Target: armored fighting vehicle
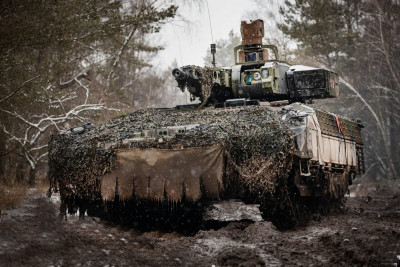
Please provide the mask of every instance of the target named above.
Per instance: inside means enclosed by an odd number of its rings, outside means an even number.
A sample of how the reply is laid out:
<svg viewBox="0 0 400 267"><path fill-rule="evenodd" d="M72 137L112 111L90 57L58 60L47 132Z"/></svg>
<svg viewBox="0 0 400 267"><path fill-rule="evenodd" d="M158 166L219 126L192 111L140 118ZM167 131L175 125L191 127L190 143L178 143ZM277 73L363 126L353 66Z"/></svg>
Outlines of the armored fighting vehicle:
<svg viewBox="0 0 400 267"><path fill-rule="evenodd" d="M249 23L242 22L242 44L234 49L236 64L232 67L204 67L188 66L172 70L181 90L188 90L193 99L199 99L200 103L168 109L144 109L116 118L96 127L82 127L52 136L49 146L49 176L52 191L59 190L61 197L60 214L80 212L81 217L85 214L131 223L135 225L169 225L176 228L185 225L197 225L206 209L214 203L237 198L248 204L257 204L264 219L270 220L279 228L292 227L311 212L325 210L342 200L355 176L364 173L363 141L360 122L344 118L304 104L318 98L338 97L339 91L337 74L328 70L303 66L292 66L280 60L276 46L261 44L264 34L263 21L257 20Z"/></svg>

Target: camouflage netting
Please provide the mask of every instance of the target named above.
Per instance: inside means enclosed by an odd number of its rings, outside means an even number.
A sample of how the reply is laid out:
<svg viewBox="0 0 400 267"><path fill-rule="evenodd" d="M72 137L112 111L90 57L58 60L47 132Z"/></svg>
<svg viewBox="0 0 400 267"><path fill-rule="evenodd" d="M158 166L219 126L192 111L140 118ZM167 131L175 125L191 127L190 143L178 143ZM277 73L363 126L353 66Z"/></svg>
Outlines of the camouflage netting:
<svg viewBox="0 0 400 267"><path fill-rule="evenodd" d="M222 110L207 109L186 111L180 110L145 109L123 116L115 118L104 124L78 135L69 134L53 135L49 145L49 177L52 190L59 188L62 198L75 198L93 200L99 197L101 176L112 171L117 168L116 149L123 148L155 148L166 149L210 146L216 144L221 144L224 148L226 155L226 183L238 182L244 185L252 192L258 195L266 192L273 193L277 179L286 179L291 166L291 158L293 147L293 141L290 137L286 127L273 110L259 107L251 107L244 109ZM196 128L170 138L164 138L161 143L159 138L148 138L143 141L126 144L122 142L138 132L172 126L181 126L190 124L200 124Z"/></svg>
<svg viewBox="0 0 400 267"><path fill-rule="evenodd" d="M199 82L200 86L198 94L200 95L200 98L201 104L199 108L202 108L207 102L211 94L211 92L213 85L213 69L209 67L200 67L192 65L190 65L182 67L182 69L186 68L190 68L193 69L196 74L199 78ZM184 92L186 88L191 86L187 83L187 81L178 81L178 87ZM191 94L191 101L195 101L195 96Z"/></svg>

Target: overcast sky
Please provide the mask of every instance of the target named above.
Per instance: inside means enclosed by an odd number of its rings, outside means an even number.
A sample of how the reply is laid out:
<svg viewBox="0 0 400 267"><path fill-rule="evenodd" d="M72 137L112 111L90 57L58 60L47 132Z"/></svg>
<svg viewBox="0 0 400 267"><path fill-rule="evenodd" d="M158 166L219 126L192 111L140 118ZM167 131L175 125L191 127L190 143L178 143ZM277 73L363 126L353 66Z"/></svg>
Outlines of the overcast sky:
<svg viewBox="0 0 400 267"><path fill-rule="evenodd" d="M188 22L176 21L169 23L164 26L156 40L160 44L165 47L165 50L160 52L153 64L162 68L166 68L176 60L179 66L188 65L195 65L204 66L204 58L211 43L219 39L227 39L230 31L232 30L240 35L240 24L242 20L256 19L259 18L264 19L266 26L268 25L267 20L275 21L277 14L279 0L264 0L265 5L275 11L260 14L260 10L254 0L250 1L236 0L208 0L208 4L212 26L213 40L211 34L209 17L206 4L201 8L194 6L188 6L180 7L180 12ZM265 30L267 35L268 29Z"/></svg>

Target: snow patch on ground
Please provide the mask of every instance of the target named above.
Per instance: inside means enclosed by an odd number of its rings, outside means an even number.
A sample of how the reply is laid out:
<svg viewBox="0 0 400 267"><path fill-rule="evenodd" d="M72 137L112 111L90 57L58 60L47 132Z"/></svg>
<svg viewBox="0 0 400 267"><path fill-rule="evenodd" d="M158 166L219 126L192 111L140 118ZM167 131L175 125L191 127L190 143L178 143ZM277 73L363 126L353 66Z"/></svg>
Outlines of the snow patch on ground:
<svg viewBox="0 0 400 267"><path fill-rule="evenodd" d="M49 199L51 203L56 204L60 204L61 202L61 198L59 193L53 193Z"/></svg>
<svg viewBox="0 0 400 267"><path fill-rule="evenodd" d="M252 244L240 242L235 241L227 237L212 237L210 238L198 239L195 244L190 248L203 256L206 256L214 258L217 257L220 252L230 250L234 252L236 248L246 248L252 250L264 261L267 266L281 266L282 264L279 260L270 255L266 254L259 246L263 244Z"/></svg>
<svg viewBox="0 0 400 267"><path fill-rule="evenodd" d="M250 220L253 221L263 221L261 214L259 210L259 205L255 204L246 204L239 200L230 200L228 201L222 201L218 203L213 204L213 206L206 213L204 217L205 220L230 221Z"/></svg>

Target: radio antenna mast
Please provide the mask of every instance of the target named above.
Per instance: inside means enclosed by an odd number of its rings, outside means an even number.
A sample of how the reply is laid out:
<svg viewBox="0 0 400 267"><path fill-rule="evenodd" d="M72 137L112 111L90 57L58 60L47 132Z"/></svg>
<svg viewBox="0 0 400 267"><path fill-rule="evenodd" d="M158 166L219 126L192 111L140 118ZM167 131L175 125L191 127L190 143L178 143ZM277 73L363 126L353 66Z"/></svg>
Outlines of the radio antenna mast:
<svg viewBox="0 0 400 267"><path fill-rule="evenodd" d="M211 46L212 62L213 67L217 66L216 65L215 58L216 49L216 45L213 41L213 35L211 19L210 13L209 9L208 0L206 0L208 13L210 29L212 41Z"/></svg>

